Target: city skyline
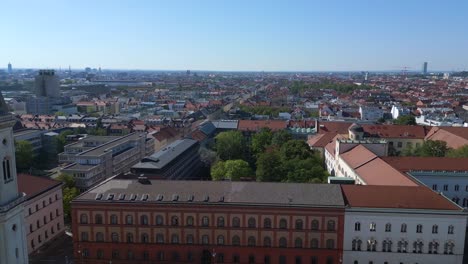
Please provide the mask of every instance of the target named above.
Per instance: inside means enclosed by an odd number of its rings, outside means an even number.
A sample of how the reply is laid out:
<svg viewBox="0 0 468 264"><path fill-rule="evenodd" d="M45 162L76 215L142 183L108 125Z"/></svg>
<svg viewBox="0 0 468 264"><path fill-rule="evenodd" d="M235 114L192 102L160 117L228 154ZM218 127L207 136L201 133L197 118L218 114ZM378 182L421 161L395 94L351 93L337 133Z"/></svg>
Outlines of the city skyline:
<svg viewBox="0 0 468 264"><path fill-rule="evenodd" d="M423 1L380 3L364 1L320 3L315 1L275 2L259 1L253 2L180 1L162 2L142 1L138 2L120 1L118 5L111 1L84 1L77 3L53 1L30 2L25 3L8 2L4 4L4 14L0 18L0 28L8 41L0 42L0 57L4 59L4 65L11 61L13 68L66 68L100 67L107 69L172 70L231 71L393 71L408 66L410 71L419 71L423 62L428 62L430 71L454 71L467 69L468 54L462 49L468 45L468 37L463 35L463 12L468 4L462 1L450 1L442 5L435 1ZM16 17L21 12L22 20Z"/></svg>

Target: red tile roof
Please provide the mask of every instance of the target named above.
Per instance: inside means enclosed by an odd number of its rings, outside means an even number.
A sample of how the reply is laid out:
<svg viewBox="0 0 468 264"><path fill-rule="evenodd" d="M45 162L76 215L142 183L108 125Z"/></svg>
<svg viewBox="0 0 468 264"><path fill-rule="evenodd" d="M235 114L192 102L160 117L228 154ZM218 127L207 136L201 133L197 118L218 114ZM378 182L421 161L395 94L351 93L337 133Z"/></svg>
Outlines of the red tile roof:
<svg viewBox="0 0 468 264"><path fill-rule="evenodd" d="M34 176L27 174L23 174L19 173L18 176L18 188L19 192L25 192L28 199L29 199L44 192L62 184L60 181L55 180L45 177Z"/></svg>
<svg viewBox="0 0 468 264"><path fill-rule="evenodd" d="M337 134L335 133L326 133L324 134L316 134L308 138L307 142L310 147L323 148L332 141Z"/></svg>
<svg viewBox="0 0 468 264"><path fill-rule="evenodd" d="M388 164L380 158L376 158L355 169L355 171L366 184L367 185L395 186L419 186L411 177L397 170Z"/></svg>
<svg viewBox="0 0 468 264"><path fill-rule="evenodd" d="M170 127L163 127L165 128L161 128L157 133L153 134L153 136L156 140L161 141L168 139L177 137L178 135L178 133L174 128Z"/></svg>
<svg viewBox="0 0 468 264"><path fill-rule="evenodd" d="M355 169L374 159L378 157L378 156L362 145L358 145L351 150L341 154L341 158L353 169Z"/></svg>
<svg viewBox="0 0 468 264"><path fill-rule="evenodd" d="M447 142L447 146L453 148L459 148L464 145L468 144L468 128L462 127L433 127L426 136L426 140L439 140Z"/></svg>
<svg viewBox="0 0 468 264"><path fill-rule="evenodd" d="M268 128L272 130L272 131L276 131L286 129L288 124L286 121L278 120L239 120L238 125L238 130L245 131L257 131L263 128Z"/></svg>
<svg viewBox="0 0 468 264"><path fill-rule="evenodd" d="M364 124L360 126L364 129L365 137L392 138L402 138L421 139L425 138L427 132L424 126L399 125L374 125Z"/></svg>
<svg viewBox="0 0 468 264"><path fill-rule="evenodd" d="M425 171L468 171L468 158L460 158L438 157L382 157L382 159L393 167L403 172L412 171L416 171L420 170Z"/></svg>
<svg viewBox="0 0 468 264"><path fill-rule="evenodd" d="M341 186L346 203L351 207L372 208L389 208L412 209L445 210L451 210L462 211L462 209L441 195L423 186L412 187L406 186L374 186L352 185L343 185Z"/></svg>

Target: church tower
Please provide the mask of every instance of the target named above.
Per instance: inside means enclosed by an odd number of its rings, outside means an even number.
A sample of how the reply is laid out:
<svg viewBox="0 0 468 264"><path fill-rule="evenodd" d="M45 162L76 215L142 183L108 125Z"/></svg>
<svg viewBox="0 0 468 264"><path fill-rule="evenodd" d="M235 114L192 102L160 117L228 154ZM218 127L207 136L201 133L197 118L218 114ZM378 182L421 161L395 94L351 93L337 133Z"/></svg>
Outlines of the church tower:
<svg viewBox="0 0 468 264"><path fill-rule="evenodd" d="M23 202L25 199L24 194L18 192L14 142L13 137L13 130L12 128L15 123L13 116L9 113L8 108L0 91L0 94L0 188L0 264L8 264L13 263L24 264L28 263L28 257L26 241L26 233L24 223L24 211Z"/></svg>

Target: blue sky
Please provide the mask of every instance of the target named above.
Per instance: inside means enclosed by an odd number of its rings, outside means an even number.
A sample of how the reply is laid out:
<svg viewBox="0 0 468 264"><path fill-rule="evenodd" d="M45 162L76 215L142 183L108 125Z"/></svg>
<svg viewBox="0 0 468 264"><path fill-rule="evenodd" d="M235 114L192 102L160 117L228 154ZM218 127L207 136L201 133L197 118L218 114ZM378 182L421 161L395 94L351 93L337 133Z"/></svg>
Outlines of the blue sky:
<svg viewBox="0 0 468 264"><path fill-rule="evenodd" d="M468 69L468 1L392 0L294 1L215 0L211 1L170 0L166 1L148 0L109 0L51 1L0 0L0 67L4 68L9 61L16 67L51 68L83 68L87 66L109 69L215 70L294 71L393 70L406 65L418 71L424 61L428 61L430 70L457 70Z"/></svg>

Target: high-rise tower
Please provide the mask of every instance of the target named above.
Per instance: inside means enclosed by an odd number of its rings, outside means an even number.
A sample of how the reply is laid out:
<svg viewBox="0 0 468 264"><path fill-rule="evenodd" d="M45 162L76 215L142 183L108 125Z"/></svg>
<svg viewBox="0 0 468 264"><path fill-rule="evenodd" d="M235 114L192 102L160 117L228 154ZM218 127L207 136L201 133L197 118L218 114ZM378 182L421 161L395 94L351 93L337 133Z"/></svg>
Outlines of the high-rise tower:
<svg viewBox="0 0 468 264"><path fill-rule="evenodd" d="M8 74L12 74L13 70L12 69L12 64L10 63L8 63Z"/></svg>
<svg viewBox="0 0 468 264"><path fill-rule="evenodd" d="M428 62L424 62L423 65L422 73L425 75L427 74L428 68Z"/></svg>
<svg viewBox="0 0 468 264"><path fill-rule="evenodd" d="M55 70L39 70L39 74L35 77L35 90L36 96L51 97L55 98L60 96L59 76L55 75Z"/></svg>
<svg viewBox="0 0 468 264"><path fill-rule="evenodd" d="M15 123L13 116L8 112L8 108L0 91L0 158L2 162L0 173L0 264L8 264L13 263L24 264L28 263L28 258L26 240L26 232L24 224L24 214L23 202L25 199L25 195L18 192L14 142L13 137L13 132L12 128Z"/></svg>

